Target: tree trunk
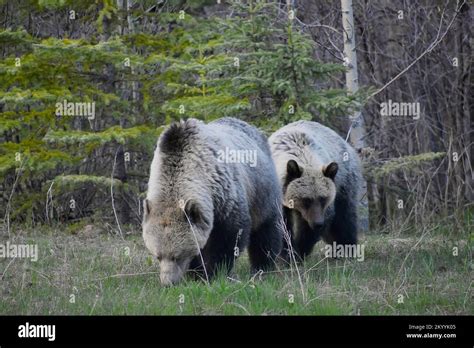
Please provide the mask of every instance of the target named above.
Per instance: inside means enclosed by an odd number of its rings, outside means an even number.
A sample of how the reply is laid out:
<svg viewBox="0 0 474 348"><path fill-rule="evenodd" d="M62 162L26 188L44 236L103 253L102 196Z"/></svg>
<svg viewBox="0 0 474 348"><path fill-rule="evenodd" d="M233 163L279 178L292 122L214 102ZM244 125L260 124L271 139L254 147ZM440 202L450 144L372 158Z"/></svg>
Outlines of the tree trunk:
<svg viewBox="0 0 474 348"><path fill-rule="evenodd" d="M115 188L117 195L114 195L113 199L117 198L118 210L118 217L120 224L125 224L130 222L130 218L129 209L127 201L127 196L125 190L125 186L121 184L120 188ZM124 185L127 181L127 175L123 145L119 144L116 153L116 160L113 177L120 180ZM110 93L115 93L116 88L115 84L116 76L116 69L112 64L108 64L106 68L107 81L105 90ZM113 30L111 20L104 16L103 25L103 33L101 37L102 41L108 41ZM117 4L119 11L123 11L123 1L117 1ZM120 118L120 125L123 129L125 126L125 118ZM123 30L119 25L115 30Z"/></svg>
<svg viewBox="0 0 474 348"><path fill-rule="evenodd" d="M341 0L342 19L344 32L344 49L345 61L347 65L346 76L346 87L350 93L356 93L359 88L355 39L355 31L354 24L352 0ZM357 112L349 117L352 122L350 131L349 140L358 152L365 147L365 123L361 112ZM367 182L362 180L363 183L358 197L359 205L358 209L359 221L359 229L365 231L368 229L368 224L369 220L368 215Z"/></svg>
<svg viewBox="0 0 474 348"><path fill-rule="evenodd" d="M472 29L471 20L473 13L472 6L467 2L461 7L460 11L456 46L459 53L459 58L458 72L456 78L457 89L456 94L458 99L456 104L457 108L456 113L456 136L458 139L458 148L460 153L463 152L461 159L457 165L459 172L459 177L456 184L460 186L464 185L464 202L472 202L474 198L472 155L470 148L472 143L470 134L472 127L471 108L473 104L472 83L472 50L470 46L471 33Z"/></svg>

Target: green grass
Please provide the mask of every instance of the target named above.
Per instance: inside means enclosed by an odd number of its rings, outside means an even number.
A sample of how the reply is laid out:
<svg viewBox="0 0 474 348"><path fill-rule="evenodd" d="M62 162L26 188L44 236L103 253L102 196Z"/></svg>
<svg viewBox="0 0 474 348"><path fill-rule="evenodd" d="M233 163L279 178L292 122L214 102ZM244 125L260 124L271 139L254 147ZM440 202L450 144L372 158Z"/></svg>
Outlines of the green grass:
<svg viewBox="0 0 474 348"><path fill-rule="evenodd" d="M353 259L324 259L323 242L318 243L310 259L299 267L301 282L295 268L280 266L274 272L252 278L249 272L248 261L245 254L239 259L230 279L222 274L209 285L203 282L187 280L175 287L165 288L160 285L157 265L148 254L139 235L128 236L125 240L105 234L87 235L75 235L57 230L18 232L10 239L10 243L38 243L39 257L37 263L24 259L0 259L0 310L0 314L94 314L229 315L342 315L409 314L474 314L472 280L473 263L468 231L451 232L449 227L427 230L420 242L421 232L410 235L370 234L361 239L365 246L365 260L361 262ZM459 247L459 256L453 256L453 246ZM403 303L398 303L399 295L404 295ZM75 297L75 303L70 302L72 293ZM291 294L295 302L290 303Z"/></svg>

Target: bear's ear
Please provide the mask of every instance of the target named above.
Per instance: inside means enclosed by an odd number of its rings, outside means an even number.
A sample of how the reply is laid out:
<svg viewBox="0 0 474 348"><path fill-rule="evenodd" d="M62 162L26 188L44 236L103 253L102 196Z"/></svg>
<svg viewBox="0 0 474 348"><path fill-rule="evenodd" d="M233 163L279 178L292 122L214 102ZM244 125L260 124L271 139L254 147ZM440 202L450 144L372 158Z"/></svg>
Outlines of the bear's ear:
<svg viewBox="0 0 474 348"><path fill-rule="evenodd" d="M190 221L193 225L198 225L203 228L210 224L209 223L206 218L202 212L200 205L195 201L191 199L186 202L184 209L185 213Z"/></svg>
<svg viewBox="0 0 474 348"><path fill-rule="evenodd" d="M293 180L301 177L303 172L302 173L302 168L298 165L296 161L292 160L289 160L287 163L287 175L286 179L287 183L291 182Z"/></svg>
<svg viewBox="0 0 474 348"><path fill-rule="evenodd" d="M331 162L331 163L324 167L323 168L323 175L333 180L334 180L338 170L338 164L335 162Z"/></svg>

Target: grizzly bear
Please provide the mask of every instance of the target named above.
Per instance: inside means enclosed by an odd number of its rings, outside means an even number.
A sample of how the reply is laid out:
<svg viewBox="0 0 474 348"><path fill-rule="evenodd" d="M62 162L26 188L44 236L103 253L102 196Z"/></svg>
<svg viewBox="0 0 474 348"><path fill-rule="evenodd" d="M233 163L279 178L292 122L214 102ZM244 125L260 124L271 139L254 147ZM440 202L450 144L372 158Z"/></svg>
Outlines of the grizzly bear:
<svg viewBox="0 0 474 348"><path fill-rule="evenodd" d="M257 129L242 121L232 118L223 118L206 124L195 119L190 119L171 124L159 137L151 166L147 195L144 203L143 236L147 248L159 261L161 282L165 285L175 284L182 279L188 269L203 278L211 279L218 269L231 270L236 257L247 247L252 271L266 270L270 268L281 251L283 236L278 211L282 201L281 191L266 137Z"/></svg>
<svg viewBox="0 0 474 348"><path fill-rule="evenodd" d="M357 243L357 199L362 177L360 162L357 154L353 148L334 131L316 122L306 121L299 121L286 125L270 136L269 142L283 194L283 212L286 229L290 236L284 240L290 240L293 251L302 259L310 254L315 244L322 237L329 245L334 243L345 245ZM284 247L283 257L288 259L289 246L287 242Z"/></svg>

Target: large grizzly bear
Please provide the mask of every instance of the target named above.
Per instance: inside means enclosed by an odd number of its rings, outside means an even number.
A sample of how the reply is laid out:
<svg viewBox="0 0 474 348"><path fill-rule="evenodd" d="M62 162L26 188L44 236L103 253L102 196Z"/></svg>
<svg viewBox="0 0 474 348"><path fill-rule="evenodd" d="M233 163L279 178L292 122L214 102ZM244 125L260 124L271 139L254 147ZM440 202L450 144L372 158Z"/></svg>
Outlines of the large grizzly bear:
<svg viewBox="0 0 474 348"><path fill-rule="evenodd" d="M283 237L278 212L281 202L281 191L267 140L257 129L242 121L232 118L224 118L207 124L193 118L170 125L160 136L151 166L147 197L144 203L143 236L147 247L160 263L160 280L165 285L174 284L181 280L185 272L190 269L199 271L203 277L211 278L219 268L225 267L227 271L231 270L236 256L247 246L252 269L256 271L270 268L281 250Z"/></svg>
<svg viewBox="0 0 474 348"><path fill-rule="evenodd" d="M332 130L316 122L306 121L299 121L287 125L275 132L269 139L270 145L283 193L283 210L287 229L290 234L293 249L300 258L307 256L312 250L316 242L322 237L326 242L346 245L357 243L357 205L358 191L361 184L361 166L356 152L345 140ZM285 248L287 258L288 244Z"/></svg>

